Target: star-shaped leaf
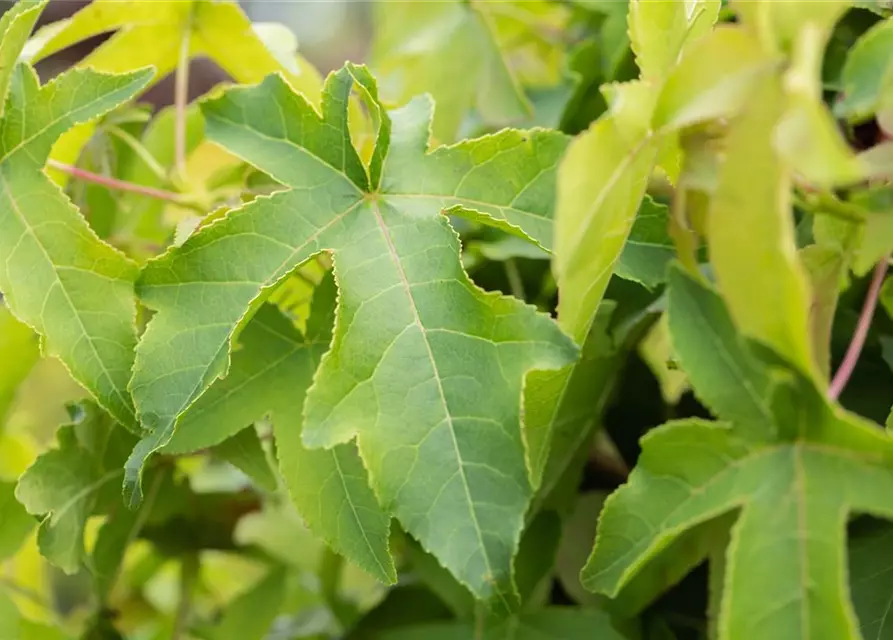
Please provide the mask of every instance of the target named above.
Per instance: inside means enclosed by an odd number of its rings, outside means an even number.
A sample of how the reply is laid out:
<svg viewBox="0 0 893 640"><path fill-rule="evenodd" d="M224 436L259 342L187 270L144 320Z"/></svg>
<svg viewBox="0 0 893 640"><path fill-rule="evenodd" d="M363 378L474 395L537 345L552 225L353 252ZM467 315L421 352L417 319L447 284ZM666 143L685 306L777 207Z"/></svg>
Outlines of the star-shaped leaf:
<svg viewBox="0 0 893 640"><path fill-rule="evenodd" d="M577 349L549 318L516 300L476 289L461 267L459 240L443 211L464 215L549 243L542 235L551 218L555 167L566 143L561 133L509 131L427 152L432 103L424 97L388 114L377 104L375 83L364 68L349 66L328 77L320 116L277 75L256 87L235 89L202 105L210 138L274 177L288 189L256 200L199 231L184 244L146 266L138 287L143 302L157 311L141 342L131 386L142 422L152 435L141 442L128 465L128 489L134 491L144 457L170 439L176 420L226 368L232 335L270 289L316 252L333 251L340 296L332 348L323 359L306 402L303 440L307 445L331 447L356 438L378 500L432 553L479 596L512 599L511 565L530 495L519 423L521 385L528 370L556 368L574 361ZM377 144L367 171L350 142L346 105L355 83L379 123Z"/></svg>
<svg viewBox="0 0 893 640"><path fill-rule="evenodd" d="M75 124L95 118L134 96L152 76L149 70L115 76L84 69L66 72L41 88L33 68L20 63L13 74L0 127L0 290L11 313L42 335L44 352L59 358L74 376L118 421L135 428L136 422L127 384L131 370L136 339L133 283L138 273L135 265L119 252L100 241L68 198L48 179L42 168L56 139Z"/></svg>
<svg viewBox="0 0 893 640"><path fill-rule="evenodd" d="M84 545L84 528L87 518L110 497L119 503L115 489L122 475L122 464L134 441L131 435L119 427L94 404L86 403L71 409L73 424L61 427L57 433L59 447L42 454L20 478L16 490L16 498L33 515L46 515L38 531L38 544L43 555L68 573L77 572L85 556Z"/></svg>
<svg viewBox="0 0 893 640"><path fill-rule="evenodd" d="M746 351L737 334L719 333L713 340L680 344L695 387L712 401L721 418L730 419L731 425L692 420L670 423L651 432L643 439L643 453L628 483L605 501L594 551L582 575L587 588L644 605L641 586L656 575L681 576L714 550L704 527L734 523L723 566L724 586L717 624L719 640L754 638L859 638L858 624L848 592L845 556L848 515L863 512L893 520L893 440L879 428L828 404L813 382L785 365L768 365ZM740 390L761 388L755 366L780 371L771 395L772 425L764 425L763 433L772 437L755 438L752 426L737 420L758 415L745 400L736 403L705 387L704 376L721 359L729 360L724 378ZM731 316L715 293L676 270L670 287L686 286L687 309L701 304L721 326L731 322ZM699 358L690 357L697 348L703 353Z"/></svg>
<svg viewBox="0 0 893 640"><path fill-rule="evenodd" d="M309 450L301 442L304 399L320 360L330 344L335 308L335 287L333 278L327 278L316 288L306 338L273 306L268 304L261 308L239 337L240 349L234 354L228 377L216 382L180 419L178 428L164 453L176 453L194 451L215 445L248 425L269 415L274 423L280 469L295 505L311 529L340 553L383 582L392 583L397 579L388 546L390 517L383 512L369 486L365 470L352 443L339 445L330 450Z"/></svg>

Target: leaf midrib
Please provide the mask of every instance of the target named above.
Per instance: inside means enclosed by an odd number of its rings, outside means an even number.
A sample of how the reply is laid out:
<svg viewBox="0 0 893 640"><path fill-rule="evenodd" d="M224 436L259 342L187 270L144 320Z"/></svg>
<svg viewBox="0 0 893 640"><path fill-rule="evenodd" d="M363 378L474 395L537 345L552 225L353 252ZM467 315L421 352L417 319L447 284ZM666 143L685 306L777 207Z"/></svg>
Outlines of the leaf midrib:
<svg viewBox="0 0 893 640"><path fill-rule="evenodd" d="M464 461L459 448L452 416L447 403L441 378L429 339L427 334L427 330L421 321L420 315L412 293L412 289L394 244L388 228L381 215L378 202L371 200L371 209L375 217L387 246L389 255L398 273L403 288L408 300L414 323L419 329L434 376L441 404L449 429L450 434L469 511L481 551L481 555L486 566L488 576L494 576L489 556L483 538L483 534L478 520L465 471ZM499 589L495 589L496 594L509 606Z"/></svg>

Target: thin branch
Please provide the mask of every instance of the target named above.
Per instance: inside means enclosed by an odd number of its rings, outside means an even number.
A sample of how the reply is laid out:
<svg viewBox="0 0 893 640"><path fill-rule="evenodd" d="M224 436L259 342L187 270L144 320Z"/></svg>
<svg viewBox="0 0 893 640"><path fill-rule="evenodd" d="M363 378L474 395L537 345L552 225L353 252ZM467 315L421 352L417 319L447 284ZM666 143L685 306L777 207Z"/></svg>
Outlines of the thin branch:
<svg viewBox="0 0 893 640"><path fill-rule="evenodd" d="M110 189L135 193L148 197L173 202L185 206L191 206L180 194L147 186L124 181L98 174L50 159L47 163L47 166L60 171L80 180L94 183Z"/></svg>
<svg viewBox="0 0 893 640"><path fill-rule="evenodd" d="M185 180L186 172L186 109L188 100L191 32L192 28L190 15L186 22L182 33L177 68L176 67L174 102L175 108L175 164L177 176L180 180Z"/></svg>
<svg viewBox="0 0 893 640"><path fill-rule="evenodd" d="M852 339L841 364L834 376L829 389L830 398L837 399L851 377L859 358L866 339L877 304L882 285L889 266L886 256L876 265L871 283Z"/></svg>

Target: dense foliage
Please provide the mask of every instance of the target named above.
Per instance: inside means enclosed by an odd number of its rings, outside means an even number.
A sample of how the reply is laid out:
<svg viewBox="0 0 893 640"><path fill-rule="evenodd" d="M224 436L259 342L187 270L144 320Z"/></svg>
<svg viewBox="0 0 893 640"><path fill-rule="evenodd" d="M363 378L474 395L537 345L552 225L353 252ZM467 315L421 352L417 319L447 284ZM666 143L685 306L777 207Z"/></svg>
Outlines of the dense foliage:
<svg viewBox="0 0 893 640"><path fill-rule="evenodd" d="M893 638L893 441L885 428L893 399L893 279L884 281L893 244L893 18L886 2L665 0L378 2L368 66L347 62L323 80L282 25L252 25L233 1L95 0L69 19L35 28L47 1L21 0L0 21L0 640L345 638L373 640ZM188 103L190 59L211 59L234 81ZM101 34L106 37L78 64L52 79L39 79L40 61ZM168 74L174 75L175 104L156 112L139 97Z"/></svg>

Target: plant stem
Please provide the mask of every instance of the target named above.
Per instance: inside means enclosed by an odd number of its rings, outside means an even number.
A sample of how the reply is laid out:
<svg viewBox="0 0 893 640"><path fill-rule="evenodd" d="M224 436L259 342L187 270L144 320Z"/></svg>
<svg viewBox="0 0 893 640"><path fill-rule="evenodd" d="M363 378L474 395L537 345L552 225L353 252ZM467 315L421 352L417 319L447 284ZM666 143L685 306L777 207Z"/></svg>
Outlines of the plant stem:
<svg viewBox="0 0 893 640"><path fill-rule="evenodd" d="M857 325L855 332L840 366L834 376L829 388L829 397L836 400L845 387L855 368L864 345L877 304L882 285L889 266L886 256L876 265L873 276Z"/></svg>
<svg viewBox="0 0 893 640"><path fill-rule="evenodd" d="M75 178L100 185L110 189L135 193L149 197L177 203L189 207L180 194L120 180L111 177L98 174L50 159L47 163L47 166L67 174Z"/></svg>
<svg viewBox="0 0 893 640"><path fill-rule="evenodd" d="M192 24L191 26L191 14L185 24L181 39L178 62L176 70L174 99L175 111L175 164L177 176L180 180L185 180L186 168L186 108L188 100L190 58L189 54Z"/></svg>
<svg viewBox="0 0 893 640"><path fill-rule="evenodd" d="M180 587L180 597L177 609L171 640L181 640L186 631L191 613L193 594L199 571L199 563L197 554L189 553L183 557L181 566Z"/></svg>
<svg viewBox="0 0 893 640"><path fill-rule="evenodd" d="M526 300L526 295L521 275L514 258L508 258L503 263L512 295L517 298L523 301Z"/></svg>

